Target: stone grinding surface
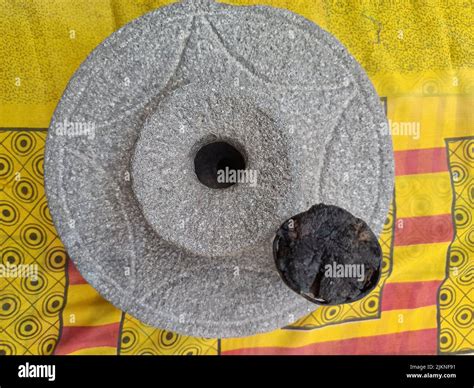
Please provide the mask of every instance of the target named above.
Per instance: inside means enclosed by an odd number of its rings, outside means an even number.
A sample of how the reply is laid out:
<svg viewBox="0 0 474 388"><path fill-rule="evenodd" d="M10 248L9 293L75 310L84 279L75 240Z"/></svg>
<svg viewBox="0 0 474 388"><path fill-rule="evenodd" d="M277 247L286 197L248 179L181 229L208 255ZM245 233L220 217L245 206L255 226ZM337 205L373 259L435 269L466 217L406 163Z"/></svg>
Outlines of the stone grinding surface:
<svg viewBox="0 0 474 388"><path fill-rule="evenodd" d="M108 300L121 309L154 326L194 336L227 337L248 335L279 328L315 309L315 305L297 295L282 282L273 262L272 242L278 228L286 220L318 203L336 205L365 220L377 236L381 231L391 200L393 185L393 166L391 142L381 104L363 70L335 38L305 19L290 12L269 7L236 7L205 1L187 1L152 11L117 31L92 52L72 78L54 114L47 140L45 159L45 188L52 216L63 243L83 276ZM220 139L245 149L248 168L258 171L258 185L237 184L225 190L213 190L199 183L193 169L193 157L200 145ZM95 129L86 133L58 129L90 124Z"/></svg>
<svg viewBox="0 0 474 388"><path fill-rule="evenodd" d="M286 221L278 231L274 241L274 256L276 265L284 281L293 290L314 302L328 304L349 303L361 298L375 287L380 276L380 269L382 257L382 251L377 238L364 221L355 217L345 210L335 206L327 206L319 203L303 213L297 215Z"/></svg>

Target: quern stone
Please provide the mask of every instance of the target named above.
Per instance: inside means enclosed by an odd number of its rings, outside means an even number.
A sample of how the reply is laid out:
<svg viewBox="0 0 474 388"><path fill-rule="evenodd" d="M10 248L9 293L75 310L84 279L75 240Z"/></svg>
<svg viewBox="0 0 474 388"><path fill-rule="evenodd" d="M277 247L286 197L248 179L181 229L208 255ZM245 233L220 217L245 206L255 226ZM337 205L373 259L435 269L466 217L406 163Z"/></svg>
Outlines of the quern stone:
<svg viewBox="0 0 474 388"><path fill-rule="evenodd" d="M188 0L157 9L135 20L108 37L87 58L70 81L55 112L48 133L45 156L45 187L53 222L69 254L84 278L108 301L150 325L199 337L231 337L249 335L282 327L315 309L315 305L292 291L283 283L273 262L272 241L282 222L318 203L336 205L365 220L377 236L381 230L392 198L393 180L392 145L382 104L363 70L338 40L311 22L289 11L263 6L242 7L201 0ZM254 182L216 182L215 170L228 167L232 171L244 169Z"/></svg>

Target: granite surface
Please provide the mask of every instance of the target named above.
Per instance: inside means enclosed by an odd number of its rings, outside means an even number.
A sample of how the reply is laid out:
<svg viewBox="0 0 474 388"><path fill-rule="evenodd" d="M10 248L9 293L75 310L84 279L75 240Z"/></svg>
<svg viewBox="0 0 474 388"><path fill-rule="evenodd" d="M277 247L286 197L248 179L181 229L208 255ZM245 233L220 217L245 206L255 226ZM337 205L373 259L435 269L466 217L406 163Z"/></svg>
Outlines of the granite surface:
<svg viewBox="0 0 474 388"><path fill-rule="evenodd" d="M318 307L290 290L281 279L273 261L272 242L282 222L318 203L339 206L365 221L376 236L380 233L392 198L393 182L393 158L391 141L382 105L365 73L339 41L313 23L290 12L265 6L239 7L197 0L177 3L146 14L118 30L94 50L73 76L56 110L48 134L45 158L45 184L50 210L59 235L82 275L109 301L148 324L188 335L207 337L243 336L283 327ZM199 148L212 141L225 141L242 150L246 159L246 169L257 172L257 184L238 183L225 189L214 189L202 184L195 175L192 162Z"/></svg>

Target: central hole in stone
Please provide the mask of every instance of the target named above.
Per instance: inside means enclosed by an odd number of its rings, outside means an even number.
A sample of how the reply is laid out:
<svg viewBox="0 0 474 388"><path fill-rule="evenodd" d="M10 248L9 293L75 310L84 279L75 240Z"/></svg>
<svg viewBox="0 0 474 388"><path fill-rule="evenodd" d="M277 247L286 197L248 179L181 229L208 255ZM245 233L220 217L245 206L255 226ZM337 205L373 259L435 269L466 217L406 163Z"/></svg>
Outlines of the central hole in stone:
<svg viewBox="0 0 474 388"><path fill-rule="evenodd" d="M235 184L234 180L230 179L233 175L246 168L245 159L241 152L229 143L222 141L218 141L203 146L196 154L194 161L194 167L196 175L200 182L210 188L217 189L221 189L229 187Z"/></svg>

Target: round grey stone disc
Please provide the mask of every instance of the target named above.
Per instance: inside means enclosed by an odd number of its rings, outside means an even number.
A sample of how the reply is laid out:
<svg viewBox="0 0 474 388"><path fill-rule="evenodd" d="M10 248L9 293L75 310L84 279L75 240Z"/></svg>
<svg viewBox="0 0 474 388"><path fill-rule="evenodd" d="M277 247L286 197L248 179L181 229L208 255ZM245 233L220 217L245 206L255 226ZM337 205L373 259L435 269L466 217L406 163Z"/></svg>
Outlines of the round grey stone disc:
<svg viewBox="0 0 474 388"><path fill-rule="evenodd" d="M286 220L318 203L340 206L367 223L379 235L391 201L393 185L393 167L391 141L381 103L363 70L336 39L309 21L290 12L265 6L237 7L206 1L186 1L153 11L119 29L94 50L72 78L56 110L48 134L45 159L45 185L51 213L61 239L84 278L114 305L151 325L189 335L207 337L227 337L248 335L283 327L318 307L291 291L280 278L273 261L272 242L278 227ZM256 184L238 183L226 189L211 189L198 181L192 161L199 147L213 141L225 141L243 152L248 170L257 172Z"/></svg>

